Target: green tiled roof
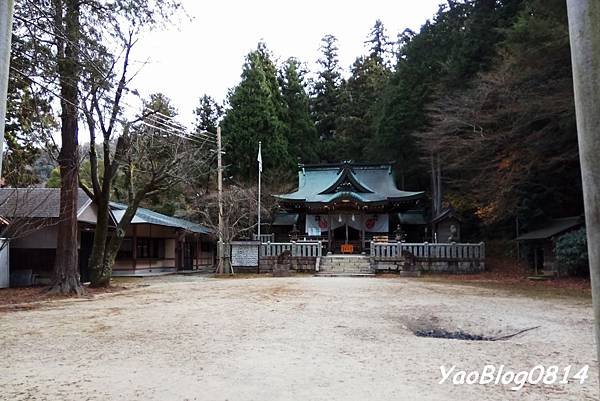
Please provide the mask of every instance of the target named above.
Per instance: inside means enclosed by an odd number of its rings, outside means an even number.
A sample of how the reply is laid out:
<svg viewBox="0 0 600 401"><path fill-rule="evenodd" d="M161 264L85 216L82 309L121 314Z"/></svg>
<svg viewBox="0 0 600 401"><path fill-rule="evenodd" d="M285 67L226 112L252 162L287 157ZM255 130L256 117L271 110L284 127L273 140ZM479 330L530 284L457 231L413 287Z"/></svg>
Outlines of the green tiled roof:
<svg viewBox="0 0 600 401"><path fill-rule="evenodd" d="M417 225L426 225L427 221L425 217L424 212L420 210L407 210L409 211L397 213L400 224Z"/></svg>
<svg viewBox="0 0 600 401"><path fill-rule="evenodd" d="M298 213L277 213L274 218L272 225L277 226L291 226L298 223L299 215Z"/></svg>
<svg viewBox="0 0 600 401"><path fill-rule="evenodd" d="M137 212L132 220L131 224L150 224L183 229L193 233L210 234L211 230L201 225L182 219L168 216L143 208L138 208ZM120 221L128 205L112 202L110 204L116 220Z"/></svg>
<svg viewBox="0 0 600 401"><path fill-rule="evenodd" d="M392 201L403 201L421 198L425 192L411 192L399 190L396 185L390 164L377 165L355 164L345 162L341 164L304 166L299 172L298 190L289 194L275 195L280 201L325 204L330 203L339 199L348 199L357 201L361 203L378 203Z"/></svg>

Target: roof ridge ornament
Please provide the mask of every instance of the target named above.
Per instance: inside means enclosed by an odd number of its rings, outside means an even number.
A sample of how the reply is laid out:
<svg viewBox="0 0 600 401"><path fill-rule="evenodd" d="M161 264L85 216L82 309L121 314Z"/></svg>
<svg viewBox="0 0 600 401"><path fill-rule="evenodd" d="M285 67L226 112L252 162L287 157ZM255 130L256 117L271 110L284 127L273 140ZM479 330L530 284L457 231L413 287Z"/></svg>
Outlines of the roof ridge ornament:
<svg viewBox="0 0 600 401"><path fill-rule="evenodd" d="M330 194L338 192L374 193L375 192L365 185L356 177L355 173L350 164L350 161L344 161L340 169L337 174L338 178L328 187L319 193L322 194Z"/></svg>

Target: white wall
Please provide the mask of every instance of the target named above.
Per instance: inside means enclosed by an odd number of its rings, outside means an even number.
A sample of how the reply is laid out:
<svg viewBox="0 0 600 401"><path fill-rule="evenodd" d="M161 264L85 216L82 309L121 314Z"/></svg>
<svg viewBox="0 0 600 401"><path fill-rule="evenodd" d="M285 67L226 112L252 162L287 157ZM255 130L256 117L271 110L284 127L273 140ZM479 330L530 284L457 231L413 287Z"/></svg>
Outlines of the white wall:
<svg viewBox="0 0 600 401"><path fill-rule="evenodd" d="M0 248L1 246L0 255L0 288L8 288L10 284L9 275L9 246L7 240L4 239L0 239Z"/></svg>

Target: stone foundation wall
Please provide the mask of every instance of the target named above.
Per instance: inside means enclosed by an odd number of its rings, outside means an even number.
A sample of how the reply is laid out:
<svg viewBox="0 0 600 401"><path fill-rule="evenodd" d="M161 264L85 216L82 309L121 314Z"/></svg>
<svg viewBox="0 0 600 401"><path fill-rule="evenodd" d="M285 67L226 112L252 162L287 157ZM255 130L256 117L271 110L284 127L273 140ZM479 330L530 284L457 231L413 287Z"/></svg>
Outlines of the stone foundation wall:
<svg viewBox="0 0 600 401"><path fill-rule="evenodd" d="M315 257L290 257L289 261L290 265L290 270L298 272L315 272L316 260L318 259ZM259 260L260 270L261 273L269 273L273 271L273 267L277 262L277 256L261 256ZM257 268L253 268L254 273Z"/></svg>
<svg viewBox="0 0 600 401"><path fill-rule="evenodd" d="M485 270L485 261L471 260L473 261L415 261L416 269L423 272L439 273L462 274L470 274L479 273Z"/></svg>
<svg viewBox="0 0 600 401"><path fill-rule="evenodd" d="M445 261L417 260L409 261L405 259L391 260L371 260L371 266L378 272L393 272L404 271L425 272L434 273L467 274L479 273L485 270L485 262L477 260L463 261Z"/></svg>

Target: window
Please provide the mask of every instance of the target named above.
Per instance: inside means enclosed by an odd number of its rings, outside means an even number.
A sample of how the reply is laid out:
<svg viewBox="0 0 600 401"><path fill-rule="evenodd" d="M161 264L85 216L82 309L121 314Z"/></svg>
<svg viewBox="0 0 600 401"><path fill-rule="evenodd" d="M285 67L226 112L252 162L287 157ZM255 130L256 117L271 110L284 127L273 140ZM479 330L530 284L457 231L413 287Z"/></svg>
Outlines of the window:
<svg viewBox="0 0 600 401"><path fill-rule="evenodd" d="M149 258L154 259L161 259L165 257L165 238L139 238L139 236L136 240L136 257L139 259Z"/></svg>

